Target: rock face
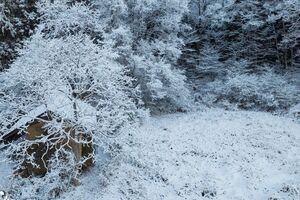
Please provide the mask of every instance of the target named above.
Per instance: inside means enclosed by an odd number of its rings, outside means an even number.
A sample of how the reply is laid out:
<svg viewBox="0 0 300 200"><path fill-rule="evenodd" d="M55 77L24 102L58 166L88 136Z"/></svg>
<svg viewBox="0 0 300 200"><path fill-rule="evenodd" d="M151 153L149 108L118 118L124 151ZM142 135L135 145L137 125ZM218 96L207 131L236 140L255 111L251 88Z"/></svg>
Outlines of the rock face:
<svg viewBox="0 0 300 200"><path fill-rule="evenodd" d="M8 140L5 142L16 142L16 143L20 140L27 140L33 142L27 149L27 154L34 157L33 162L29 160L24 160L22 164L16 169L15 174L25 178L32 176L43 176L48 172L49 162L54 154L58 149L63 148L74 153L76 159L78 164L82 158L86 158L85 161L80 168L82 170L86 170L93 165L93 155L92 157L94 151L92 142L81 144L76 141L75 140L74 132L73 128L65 128L64 133L68 134L68 133L72 136L63 140L59 137L55 141L50 137L52 143L42 142L34 142L35 141L44 137L47 137L49 131L45 127L46 121L52 119L47 114L42 113L35 119L20 125L20 126L24 126L28 127L22 132L21 127L16 127L10 132L6 138ZM80 138L78 139L80 140L84 139L88 141L93 141L90 135L81 133L83 134L78 134Z"/></svg>

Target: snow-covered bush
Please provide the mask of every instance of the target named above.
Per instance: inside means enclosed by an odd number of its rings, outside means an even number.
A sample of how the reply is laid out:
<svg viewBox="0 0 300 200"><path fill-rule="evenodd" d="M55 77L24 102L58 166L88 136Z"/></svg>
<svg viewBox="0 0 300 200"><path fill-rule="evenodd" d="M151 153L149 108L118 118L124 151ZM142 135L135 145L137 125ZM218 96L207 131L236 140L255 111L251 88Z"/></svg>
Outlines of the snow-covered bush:
<svg viewBox="0 0 300 200"><path fill-rule="evenodd" d="M287 82L284 76L276 74L270 70L265 71L260 74L255 74L241 73L230 75L228 77L225 81L217 80L213 82L207 84L207 93L202 95L202 101L210 105L217 103L223 105L234 105L242 109L255 109L267 111L275 111L279 110L283 111L287 111L287 109L298 102L300 95L299 91L296 86Z"/></svg>
<svg viewBox="0 0 300 200"><path fill-rule="evenodd" d="M161 112L175 111L180 108L186 109L189 105L190 101L190 94L186 86L184 73L178 69L172 69L171 65L166 63L162 60L156 61L150 59L145 57L136 56L134 59L136 65L135 72L135 76L136 76L141 88L142 96L146 106L152 110L152 111ZM156 59L153 57L154 60Z"/></svg>
<svg viewBox="0 0 300 200"><path fill-rule="evenodd" d="M300 103L297 104L291 107L289 111L289 115L292 117L296 117L294 118L300 119Z"/></svg>

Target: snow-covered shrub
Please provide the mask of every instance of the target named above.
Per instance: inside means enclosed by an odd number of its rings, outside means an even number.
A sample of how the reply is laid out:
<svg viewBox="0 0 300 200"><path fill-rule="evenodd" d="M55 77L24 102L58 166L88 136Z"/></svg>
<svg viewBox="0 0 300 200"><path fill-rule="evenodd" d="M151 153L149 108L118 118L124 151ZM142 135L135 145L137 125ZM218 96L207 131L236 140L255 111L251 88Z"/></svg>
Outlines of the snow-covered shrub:
<svg viewBox="0 0 300 200"><path fill-rule="evenodd" d="M190 95L189 91L186 86L186 78L181 70L172 68L171 64L169 64L162 59L158 59L152 55L147 56L134 56L134 62L135 66L134 70L134 74L141 88L142 96L143 100L148 108L155 112L162 112L175 111L180 108L185 109L189 107L190 99Z"/></svg>
<svg viewBox="0 0 300 200"><path fill-rule="evenodd" d="M294 117L298 119L300 119L300 103L296 104L296 105L291 107L289 111L289 115L292 117Z"/></svg>
<svg viewBox="0 0 300 200"><path fill-rule="evenodd" d="M296 86L291 84L287 82L284 76L276 74L272 70L268 70L259 74L251 74L245 73L229 75L225 81L217 80L208 84L207 94L202 94L202 101L211 105L214 103L225 105L234 105L242 109L255 109L269 111L278 111L276 110L286 111L290 107L295 104L299 101L300 93Z"/></svg>

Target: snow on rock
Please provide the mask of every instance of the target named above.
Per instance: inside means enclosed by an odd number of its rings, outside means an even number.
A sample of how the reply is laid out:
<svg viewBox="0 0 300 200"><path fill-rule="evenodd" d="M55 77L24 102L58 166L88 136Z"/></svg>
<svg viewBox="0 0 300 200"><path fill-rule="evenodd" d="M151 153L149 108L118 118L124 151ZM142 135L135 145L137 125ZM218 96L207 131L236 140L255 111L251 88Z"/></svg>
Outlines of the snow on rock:
<svg viewBox="0 0 300 200"><path fill-rule="evenodd" d="M74 120L74 111L73 104L74 102L70 100L70 99L60 92L53 92L55 93L49 97L52 97L48 99L47 104L43 104L30 111L30 112L20 118L16 124L9 129L6 133L9 133L16 129L26 125L27 122L33 121L37 117L42 114L48 111L50 111L54 112L59 115L59 116L67 119ZM96 109L87 103L83 102L84 101L77 100L76 103L77 107L77 111L79 116L78 120L79 120L78 124L83 124L86 128L90 128L91 129L96 126L97 122L96 115Z"/></svg>
<svg viewBox="0 0 300 200"><path fill-rule="evenodd" d="M25 115L20 118L7 132L6 130L6 133L10 133L10 132L14 131L14 130L26 125L26 123L33 121L36 117L42 114L47 111L47 109L45 105L40 105L42 106L39 106L34 109Z"/></svg>

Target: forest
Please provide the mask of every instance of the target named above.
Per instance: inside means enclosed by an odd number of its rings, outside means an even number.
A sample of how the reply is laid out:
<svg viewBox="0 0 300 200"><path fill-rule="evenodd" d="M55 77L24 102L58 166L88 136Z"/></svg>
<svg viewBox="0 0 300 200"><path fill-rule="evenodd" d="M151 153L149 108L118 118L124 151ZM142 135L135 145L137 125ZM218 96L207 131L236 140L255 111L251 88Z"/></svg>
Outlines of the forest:
<svg viewBox="0 0 300 200"><path fill-rule="evenodd" d="M239 199L300 200L300 0L0 0L0 200L89 199L117 200L196 199L235 200Z"/></svg>

